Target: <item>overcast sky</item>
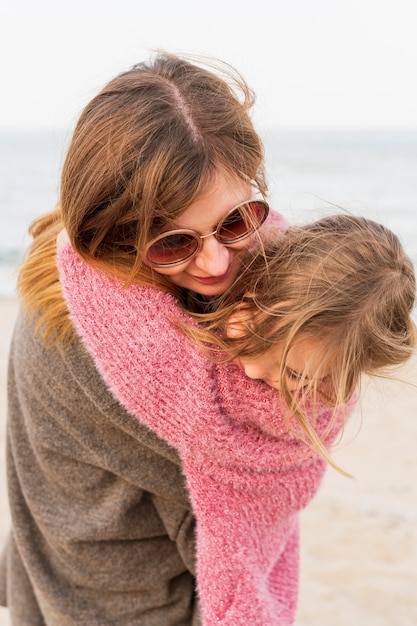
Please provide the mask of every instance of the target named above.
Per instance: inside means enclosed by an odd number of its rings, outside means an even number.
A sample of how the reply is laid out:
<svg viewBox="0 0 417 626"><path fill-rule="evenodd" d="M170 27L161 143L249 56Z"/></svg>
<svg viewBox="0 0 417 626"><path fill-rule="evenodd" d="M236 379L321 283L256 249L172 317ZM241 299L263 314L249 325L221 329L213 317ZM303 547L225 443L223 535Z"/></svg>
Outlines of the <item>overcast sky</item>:
<svg viewBox="0 0 417 626"><path fill-rule="evenodd" d="M175 52L199 53L220 57L240 70L257 94L255 121L262 128L417 128L417 4L415 0L201 0L21 0L0 0L0 56L1 62L0 129L35 128L67 128L73 124L81 109L105 82L134 63L147 58L153 48L161 48Z"/></svg>

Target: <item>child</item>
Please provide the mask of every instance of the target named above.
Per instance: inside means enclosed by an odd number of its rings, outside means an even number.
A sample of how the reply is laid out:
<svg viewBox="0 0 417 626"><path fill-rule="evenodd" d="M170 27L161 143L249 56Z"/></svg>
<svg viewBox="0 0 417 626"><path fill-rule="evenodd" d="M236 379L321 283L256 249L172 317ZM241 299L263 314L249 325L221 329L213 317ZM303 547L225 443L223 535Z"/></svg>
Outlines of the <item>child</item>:
<svg viewBox="0 0 417 626"><path fill-rule="evenodd" d="M347 216L336 216L271 237L260 251L253 251L242 275L218 303L218 311L200 317L206 326L196 326L171 296L133 283L127 288L103 272L95 270L76 255L64 235L60 237L58 255L61 281L72 318L106 383L125 407L179 451L196 520L197 581L204 625L284 626L294 623L298 583L298 513L317 491L329 456L328 451L350 410L353 396L362 373L376 374L383 368L404 362L411 354L416 340L411 314L415 297L415 273L397 238L389 230L368 220ZM149 373L143 365L143 352L150 337L153 341ZM234 401L234 389L248 375L239 408ZM144 410L149 395L162 397L159 408ZM162 298L168 312L165 326L156 314ZM223 410L220 414L212 409L212 393ZM197 345L214 355L211 365ZM166 356L175 340L175 359ZM265 379L265 385L249 378ZM172 333L180 324L182 332ZM144 289L148 297L144 308ZM201 374L205 370L211 383Z"/></svg>
<svg viewBox="0 0 417 626"><path fill-rule="evenodd" d="M400 242L394 233L382 225L371 220L350 215L337 214L303 226L290 228L283 234L274 229L272 237L246 259L246 268L228 292L218 298L215 313L195 316L216 334L212 338L250 378L260 379L281 392L289 408L298 421L307 439L331 462L302 408L302 400L314 398L334 407L341 406L353 396L363 374L382 375L384 368L404 363L411 355L416 341L415 326L411 314L414 305L416 288L413 264L405 254ZM208 340L204 333L185 328L197 340Z"/></svg>

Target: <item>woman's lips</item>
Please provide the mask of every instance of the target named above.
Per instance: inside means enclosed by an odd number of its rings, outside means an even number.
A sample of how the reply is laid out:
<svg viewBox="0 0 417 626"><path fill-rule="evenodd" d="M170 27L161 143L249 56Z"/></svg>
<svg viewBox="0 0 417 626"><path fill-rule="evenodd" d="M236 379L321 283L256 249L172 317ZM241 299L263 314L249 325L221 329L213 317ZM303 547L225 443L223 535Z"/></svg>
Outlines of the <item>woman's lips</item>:
<svg viewBox="0 0 417 626"><path fill-rule="evenodd" d="M226 272L226 273L220 276L203 277L199 277L192 274L192 278L197 281L204 284L217 284L223 282L227 277L229 273L230 272Z"/></svg>

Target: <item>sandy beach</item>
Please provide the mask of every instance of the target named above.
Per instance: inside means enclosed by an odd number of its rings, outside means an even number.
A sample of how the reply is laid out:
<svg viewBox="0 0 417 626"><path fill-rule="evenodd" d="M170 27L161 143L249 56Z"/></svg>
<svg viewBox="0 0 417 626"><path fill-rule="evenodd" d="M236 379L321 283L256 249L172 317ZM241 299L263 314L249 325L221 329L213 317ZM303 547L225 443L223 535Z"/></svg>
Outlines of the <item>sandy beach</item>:
<svg viewBox="0 0 417 626"><path fill-rule="evenodd" d="M334 455L335 460L356 478L350 480L329 469L319 494L302 515L301 584L297 626L411 626L417 623L417 467L417 392L408 381L417 381L417 358L397 372L397 381L373 381L366 385L359 407L346 430L345 436ZM0 299L0 542L6 536L9 525L4 457L6 409L6 378L7 356L17 305L14 299ZM0 609L0 626L10 626L7 609Z"/></svg>

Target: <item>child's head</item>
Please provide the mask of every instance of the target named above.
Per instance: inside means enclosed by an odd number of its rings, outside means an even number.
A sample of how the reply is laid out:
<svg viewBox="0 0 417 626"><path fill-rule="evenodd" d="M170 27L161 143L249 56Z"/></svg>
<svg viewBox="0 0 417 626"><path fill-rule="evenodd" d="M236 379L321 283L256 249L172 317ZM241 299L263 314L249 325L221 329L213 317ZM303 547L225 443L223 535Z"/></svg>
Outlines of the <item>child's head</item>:
<svg viewBox="0 0 417 626"><path fill-rule="evenodd" d="M260 251L253 256L243 275L239 277L224 303L230 306L228 338L229 347L234 357L250 361L267 355L272 350L281 354L279 371L274 370L273 361L269 360L268 383L277 380L277 387L293 387L291 373L305 374L304 378L312 380L312 364L318 380L330 377L334 382L334 401L347 400L352 394L362 373L374 374L386 367L402 363L408 359L415 344L415 327L411 317L416 291L414 268L394 233L380 224L363 218L342 214L325 218L311 224L289 229L284 235L266 243L264 252ZM304 355L305 366L294 361L294 352ZM238 305L232 303L239 291L244 297Z"/></svg>
<svg viewBox="0 0 417 626"><path fill-rule="evenodd" d="M404 251L398 238L387 228L368 219L340 214L303 226L291 228L285 233L275 236L265 243L265 249L253 252L242 275L238 277L233 287L222 299L210 328L222 330L223 338L219 342L249 377L261 379L281 391L289 406L310 438L315 439L303 412L302 398L321 400L331 406L341 405L351 397L363 374L377 374L387 367L403 363L411 356L416 340L415 326L411 316L416 296L416 285L413 264Z"/></svg>

